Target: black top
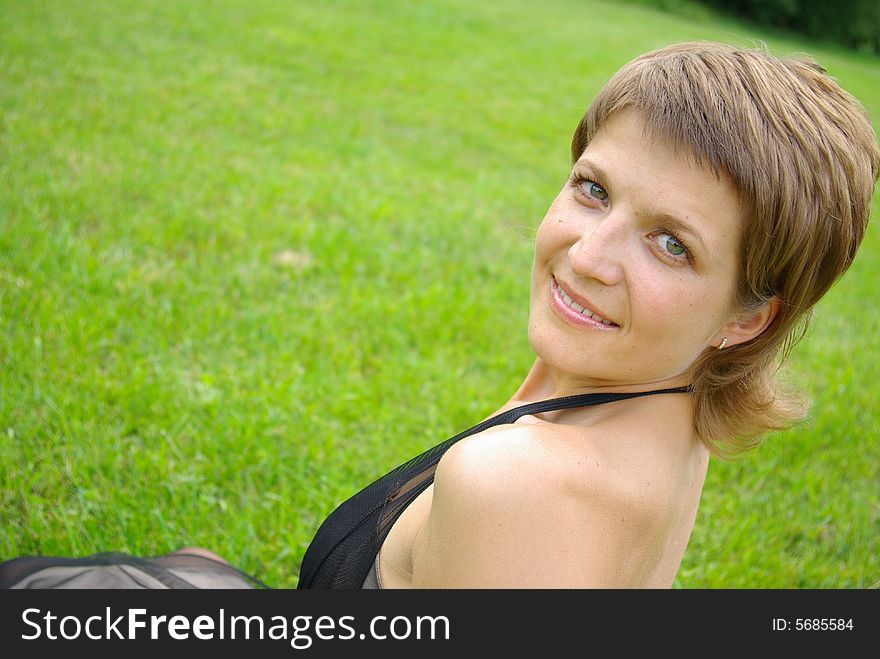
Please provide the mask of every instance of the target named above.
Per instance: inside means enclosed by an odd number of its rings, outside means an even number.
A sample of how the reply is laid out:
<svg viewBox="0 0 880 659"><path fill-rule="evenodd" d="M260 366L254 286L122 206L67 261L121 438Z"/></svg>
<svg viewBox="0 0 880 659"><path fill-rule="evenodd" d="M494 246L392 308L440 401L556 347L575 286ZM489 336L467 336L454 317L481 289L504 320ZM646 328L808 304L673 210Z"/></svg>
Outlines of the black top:
<svg viewBox="0 0 880 659"><path fill-rule="evenodd" d="M521 416L562 409L588 406L653 394L688 393L688 386L651 391L630 393L604 393L582 394L540 401L513 408L484 421L429 449L383 476L338 506L321 525L306 552L301 565L298 588L360 589L391 527L408 505L433 482L436 465L449 447L461 439L497 425L513 423Z"/></svg>

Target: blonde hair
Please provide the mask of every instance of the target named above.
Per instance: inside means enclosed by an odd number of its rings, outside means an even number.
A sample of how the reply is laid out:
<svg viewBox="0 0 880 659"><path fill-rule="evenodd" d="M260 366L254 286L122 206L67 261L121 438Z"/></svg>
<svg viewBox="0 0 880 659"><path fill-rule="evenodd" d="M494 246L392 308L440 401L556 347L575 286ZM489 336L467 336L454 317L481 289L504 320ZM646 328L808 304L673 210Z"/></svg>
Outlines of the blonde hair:
<svg viewBox="0 0 880 659"><path fill-rule="evenodd" d="M754 311L775 297L781 309L765 332L750 341L721 350L707 349L694 365L695 433L717 457L727 458L757 446L761 433L788 427L806 413L799 397L783 390L778 381L778 368L807 330L812 307L848 268L862 240L869 217L871 196L880 168L877 140L864 108L808 57L777 58L766 51L707 42L678 44L645 54L625 65L603 87L580 121L572 140L572 162L577 160L598 130L610 117L624 109L637 111L652 132L686 148L697 162L731 181L739 195L744 211L739 278L734 302L738 310Z"/></svg>

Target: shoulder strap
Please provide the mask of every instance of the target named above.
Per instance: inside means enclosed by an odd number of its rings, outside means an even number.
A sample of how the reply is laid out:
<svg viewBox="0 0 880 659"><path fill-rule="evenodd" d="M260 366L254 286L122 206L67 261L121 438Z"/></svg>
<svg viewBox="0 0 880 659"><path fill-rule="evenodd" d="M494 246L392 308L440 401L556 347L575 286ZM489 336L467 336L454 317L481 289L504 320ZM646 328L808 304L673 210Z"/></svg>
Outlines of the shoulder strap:
<svg viewBox="0 0 880 659"><path fill-rule="evenodd" d="M474 434L492 426L512 423L522 416L526 415L577 407L582 407L649 395L656 394L689 393L692 389L688 386L639 392L621 393L600 393L580 394L534 402L513 408L488 419L466 431L467 434Z"/></svg>

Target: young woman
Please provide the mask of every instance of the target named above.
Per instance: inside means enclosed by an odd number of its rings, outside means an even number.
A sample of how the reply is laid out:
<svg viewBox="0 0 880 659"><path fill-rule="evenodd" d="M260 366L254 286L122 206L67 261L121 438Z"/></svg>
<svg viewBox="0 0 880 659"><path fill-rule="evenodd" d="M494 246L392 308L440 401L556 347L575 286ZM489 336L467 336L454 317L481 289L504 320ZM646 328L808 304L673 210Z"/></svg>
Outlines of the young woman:
<svg viewBox="0 0 880 659"><path fill-rule="evenodd" d="M779 359L801 335L810 309L850 265L864 233L880 162L875 136L862 107L812 62L711 43L675 45L641 56L621 69L600 92L577 127L572 143L572 171L538 229L532 275L529 338L537 358L521 386L486 429L486 423L429 451L342 504L322 526L304 558L300 586L317 587L377 587L670 587L674 579L693 527L710 453L729 454L752 447L762 432L787 426L802 414L801 404L782 393L773 381Z"/></svg>
<svg viewBox="0 0 880 659"><path fill-rule="evenodd" d="M712 43L690 43L650 52L625 65L601 90L576 129L572 143L572 171L538 229L531 281L529 339L537 358L518 390L495 415L394 470L339 506L318 531L303 560L299 587L333 588L556 587L670 587L674 579L694 524L710 454L725 455L752 448L763 431L787 427L803 413L802 406L778 389L774 377L779 361L802 334L811 308L850 265L864 233L880 162L875 136L863 108L813 62ZM17 558L0 571L7 585L52 587L59 579L99 579L112 569L164 570L197 586L212 585L184 575L176 561L204 562L190 574L223 574L246 587L247 579L201 549L151 560L114 555L99 566Z"/></svg>

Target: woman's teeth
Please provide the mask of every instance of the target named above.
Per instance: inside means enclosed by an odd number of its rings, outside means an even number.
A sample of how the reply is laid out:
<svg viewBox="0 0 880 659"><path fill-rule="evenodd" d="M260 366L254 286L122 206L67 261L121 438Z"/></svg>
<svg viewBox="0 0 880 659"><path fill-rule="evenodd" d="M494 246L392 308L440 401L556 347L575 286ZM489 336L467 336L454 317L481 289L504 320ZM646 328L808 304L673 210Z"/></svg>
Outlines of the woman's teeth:
<svg viewBox="0 0 880 659"><path fill-rule="evenodd" d="M610 320L603 319L596 314L574 302L560 287L559 291L565 303L574 310L598 322L608 325L612 324Z"/></svg>

